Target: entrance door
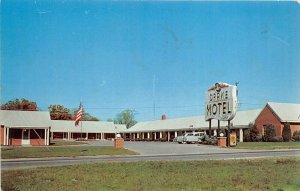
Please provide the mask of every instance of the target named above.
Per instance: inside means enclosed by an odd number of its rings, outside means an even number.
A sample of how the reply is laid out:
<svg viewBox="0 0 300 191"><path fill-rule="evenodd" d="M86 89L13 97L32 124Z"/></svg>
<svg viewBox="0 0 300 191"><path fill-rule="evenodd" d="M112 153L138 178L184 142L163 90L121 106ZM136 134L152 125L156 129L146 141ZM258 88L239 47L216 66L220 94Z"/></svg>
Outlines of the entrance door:
<svg viewBox="0 0 300 191"><path fill-rule="evenodd" d="M21 144L24 145L30 145L30 130L28 129L23 129L22 132L22 140Z"/></svg>

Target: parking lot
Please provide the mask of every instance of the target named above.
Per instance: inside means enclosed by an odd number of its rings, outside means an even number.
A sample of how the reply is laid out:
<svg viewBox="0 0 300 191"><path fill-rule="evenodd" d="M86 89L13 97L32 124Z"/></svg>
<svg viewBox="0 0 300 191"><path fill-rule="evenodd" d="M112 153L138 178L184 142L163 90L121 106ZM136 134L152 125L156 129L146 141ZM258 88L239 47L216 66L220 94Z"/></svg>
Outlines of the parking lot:
<svg viewBox="0 0 300 191"><path fill-rule="evenodd" d="M216 146L207 145L199 144L179 144L175 142L143 142L127 141L125 142L124 143L124 147L128 149L139 153L142 155L174 155L179 154L177 155L186 154L199 154L220 153L224 153L241 152L246 151L248 150L236 149L224 148L220 148ZM88 141L89 145L98 146L113 146L115 142L111 141L91 141L93 142L89 142Z"/></svg>

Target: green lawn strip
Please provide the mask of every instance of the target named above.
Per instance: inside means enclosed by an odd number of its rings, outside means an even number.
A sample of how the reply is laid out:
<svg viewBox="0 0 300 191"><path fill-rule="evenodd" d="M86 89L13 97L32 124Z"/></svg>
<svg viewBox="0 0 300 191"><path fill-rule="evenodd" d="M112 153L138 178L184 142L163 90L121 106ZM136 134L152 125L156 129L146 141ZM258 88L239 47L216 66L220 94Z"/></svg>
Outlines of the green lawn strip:
<svg viewBox="0 0 300 191"><path fill-rule="evenodd" d="M50 142L50 146L57 146L72 145L82 145L87 144L86 142L76 141L59 140L53 140Z"/></svg>
<svg viewBox="0 0 300 191"><path fill-rule="evenodd" d="M3 190L43 190L45 191L68 190L131 190L135 191L146 190L205 190L218 191L229 190L233 191L244 190L276 190L297 190L300 186L300 159L296 157L292 158L261 159L243 160L202 161L167 161L145 162L109 163L99 163L46 168L40 168L28 170L24 170L2 171L2 184Z"/></svg>
<svg viewBox="0 0 300 191"><path fill-rule="evenodd" d="M11 147L1 148L1 157L2 159L25 158L29 158L50 157L69 157L84 156L107 155L131 155L138 154L134 152L126 149L115 149L114 147L110 146L62 146L60 147L47 147L51 150L49 150L48 151L46 147Z"/></svg>
<svg viewBox="0 0 300 191"><path fill-rule="evenodd" d="M241 142L243 143L238 143L236 147L232 147L232 148L243 149L300 149L300 142Z"/></svg>

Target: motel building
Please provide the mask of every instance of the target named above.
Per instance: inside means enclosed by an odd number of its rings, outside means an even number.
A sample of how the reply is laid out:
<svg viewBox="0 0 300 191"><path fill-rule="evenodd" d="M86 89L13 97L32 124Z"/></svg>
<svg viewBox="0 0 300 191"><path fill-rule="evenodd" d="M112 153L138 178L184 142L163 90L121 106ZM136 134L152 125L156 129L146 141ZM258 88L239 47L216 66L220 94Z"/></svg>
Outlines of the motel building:
<svg viewBox="0 0 300 191"><path fill-rule="evenodd" d="M209 135L209 122L205 120L205 116L199 116L171 119L167 119L164 114L161 120L140 122L128 129L123 125L114 124L113 122L99 121L80 121L77 127L74 121L56 120L51 120L49 111L22 111L0 110L1 140L1 145L49 145L51 141L56 139L67 140L85 140L89 141L96 140L110 140L115 138L116 134L121 134L126 141L172 141L175 137L187 132L204 132ZM238 141L243 142L244 130L248 128L250 123L254 124L258 127L260 134L264 135L264 127L269 124L273 124L277 130L277 136L281 136L284 123L289 121L292 132L300 129L300 104L275 103L269 102L261 109L237 111L235 117L230 122L231 133L236 133ZM211 136L216 136L218 124L217 120L211 120ZM220 129L228 130L228 126L227 121L220 121Z"/></svg>
<svg viewBox="0 0 300 191"><path fill-rule="evenodd" d="M98 121L80 121L77 127L75 124L74 120L68 120L70 121L64 120L51 120L51 139L53 140L57 139L70 140L111 140L115 138L116 134L116 133L120 133L120 131L124 131L127 127L124 125L120 125L112 123L114 122Z"/></svg>
<svg viewBox="0 0 300 191"><path fill-rule="evenodd" d="M0 110L0 116L1 134L0 139L1 137L1 145L49 145L49 136L51 125L50 114L46 111L22 111L4 110Z"/></svg>
<svg viewBox="0 0 300 191"><path fill-rule="evenodd" d="M266 104L266 105L262 110L258 117L256 118L255 123L261 135L264 135L264 129L266 125L271 124L275 127L277 136L282 136L282 132L284 125L287 121L290 125L292 136L295 131L300 130L300 104L296 104L278 103L270 102Z"/></svg>
<svg viewBox="0 0 300 191"><path fill-rule="evenodd" d="M24 111L4 110L0 110L1 140L1 145L21 145L25 146L29 145L36 146L49 145L51 140L59 139L66 140L76 140L80 139L87 140L98 140L111 139L115 138L115 134L125 130L127 126L123 125L116 125L112 122L92 121L80 121L79 125L75 126L75 121L55 120L51 120L49 111Z"/></svg>
<svg viewBox="0 0 300 191"><path fill-rule="evenodd" d="M163 115L161 120L142 122L138 123L129 129L128 129L121 133L125 140L139 141L143 140L152 141L173 141L174 138L183 134L187 132L204 132L205 134L209 134L209 122L205 120L205 115L201 116L189 117L173 119L166 119L165 115ZM261 111L260 109L255 109L257 110L237 111L235 118L231 122L231 131L236 133L239 141L243 142L243 130L249 128L249 123L254 123L256 118ZM217 132L218 124L217 120L212 120L211 135L213 136L217 136ZM228 130L227 121L220 121L220 129Z"/></svg>

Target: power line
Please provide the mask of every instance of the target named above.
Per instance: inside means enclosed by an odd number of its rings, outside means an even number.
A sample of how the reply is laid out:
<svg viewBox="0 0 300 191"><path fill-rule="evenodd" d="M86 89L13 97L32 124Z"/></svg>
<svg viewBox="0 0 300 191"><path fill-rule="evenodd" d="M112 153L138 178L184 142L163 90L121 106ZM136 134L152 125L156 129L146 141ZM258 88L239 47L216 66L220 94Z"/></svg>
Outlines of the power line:
<svg viewBox="0 0 300 191"><path fill-rule="evenodd" d="M153 109L153 106L136 106L132 107L85 107L85 109L98 110L113 110L130 109ZM200 107L204 107L204 104L199 104L195 105L178 105L160 106L155 106L156 109L173 108L183 108ZM264 104L265 103L256 103L242 102L237 103L240 105L249 105L260 106ZM37 108L44 109L48 109L48 107L39 107Z"/></svg>

